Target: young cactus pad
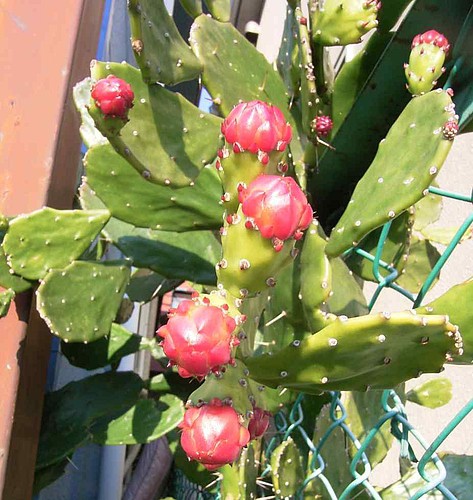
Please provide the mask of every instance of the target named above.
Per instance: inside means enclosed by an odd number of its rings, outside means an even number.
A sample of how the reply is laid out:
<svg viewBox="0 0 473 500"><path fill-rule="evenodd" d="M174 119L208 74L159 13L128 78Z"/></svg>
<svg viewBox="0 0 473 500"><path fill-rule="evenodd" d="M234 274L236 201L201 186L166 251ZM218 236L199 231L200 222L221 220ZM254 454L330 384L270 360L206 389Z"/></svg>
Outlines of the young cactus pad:
<svg viewBox="0 0 473 500"><path fill-rule="evenodd" d="M443 137L443 127L454 114L454 106L447 92L439 90L414 99L410 102L391 128L385 140L381 141L376 156L368 170L357 185L347 208L331 234L326 250L328 256L337 256L356 244L372 230L391 220L425 196L426 190L435 178L443 164L453 142Z"/></svg>
<svg viewBox="0 0 473 500"><path fill-rule="evenodd" d="M84 208L91 206L90 197L96 194L116 218L136 226L160 230L181 231L190 231L198 229L216 229L221 226L223 209L216 201L221 197L221 185L215 167L205 167L193 185L177 189L165 186L149 183L108 145L99 145L89 150L84 161L87 175L86 181L80 189L81 203ZM110 181L113 177L113 187Z"/></svg>
<svg viewBox="0 0 473 500"><path fill-rule="evenodd" d="M298 489L301 485L304 477L303 469L301 464L300 451L298 447L290 437L278 446L273 452L271 456L271 472L274 490L277 498L295 498Z"/></svg>
<svg viewBox="0 0 473 500"><path fill-rule="evenodd" d="M370 388L391 388L404 381L426 372L430 373L440 371L446 359L460 350L461 338L456 327L449 322L445 316L421 316L408 312L400 313L371 315L348 319L342 316L321 331L302 341L285 348L271 356L263 355L247 359L246 364L250 371L250 376L257 381L273 387L280 385L311 393L329 390L366 390Z"/></svg>
<svg viewBox="0 0 473 500"><path fill-rule="evenodd" d="M57 335L66 341L79 342L91 342L100 338L109 333L129 278L130 270L124 263L104 262L105 263L76 261L65 268L50 271L41 283L37 291L37 306L40 314L47 324L53 334Z"/></svg>
<svg viewBox="0 0 473 500"><path fill-rule="evenodd" d="M179 94L170 91L159 85L147 85L142 81L140 71L125 63L104 63L96 61L91 65L91 75L94 80L99 80L112 74L124 80L130 84L135 95L135 104L129 113L129 121L122 129L119 136L109 135L102 121L96 124L99 129L109 140L114 147L145 179L158 184L175 187L187 186L194 181L203 167L212 163L216 156L221 119L211 114L203 112Z"/></svg>
<svg viewBox="0 0 473 500"><path fill-rule="evenodd" d="M32 213L20 216L11 221L9 228L3 242L3 246L9 265L14 272L27 279L36 280L44 277L50 269L63 268L79 257L90 245L110 218L110 213L106 210L72 210L68 211L49 208L44 208Z"/></svg>
<svg viewBox="0 0 473 500"><path fill-rule="evenodd" d="M171 16L168 12L163 0L128 0L128 7L131 31L131 43L136 60L140 68L143 80L147 83L159 82L170 85L196 78L201 72L201 65L189 47L182 38Z"/></svg>

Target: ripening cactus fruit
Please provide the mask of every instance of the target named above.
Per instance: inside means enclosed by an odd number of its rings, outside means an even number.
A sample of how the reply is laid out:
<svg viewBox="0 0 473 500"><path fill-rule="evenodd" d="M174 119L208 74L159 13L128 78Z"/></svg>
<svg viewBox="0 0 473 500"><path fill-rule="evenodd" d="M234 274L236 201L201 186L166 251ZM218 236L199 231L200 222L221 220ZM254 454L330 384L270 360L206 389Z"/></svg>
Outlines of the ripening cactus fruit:
<svg viewBox="0 0 473 500"><path fill-rule="evenodd" d="M250 441L250 433L247 428L242 425L240 416L232 407L224 405L220 399L214 398L209 403L199 407L188 408L185 413L183 422L178 426L182 429L181 444L188 458L199 462L209 470L215 470L226 464L233 463L238 457L242 448Z"/></svg>
<svg viewBox="0 0 473 500"><path fill-rule="evenodd" d="M446 71L443 65L450 46L446 37L434 30L430 30L426 32L415 36L412 43L409 63L404 65L405 73L407 80L407 89L414 95L421 95L428 92L434 88L437 83L438 78Z"/></svg>
<svg viewBox="0 0 473 500"><path fill-rule="evenodd" d="M184 378L195 377L201 379L211 372L218 372L223 366L232 362L232 349L240 342L234 334L237 327L237 322L241 322L241 316L234 317L229 314L229 306L225 304L219 305L212 305L208 296L195 297L191 300L183 300L177 308L170 311L168 323L157 330L157 335L164 338L162 345L165 355L170 359L170 364L178 366L178 373Z"/></svg>
<svg viewBox="0 0 473 500"><path fill-rule="evenodd" d="M123 80L113 75L109 76L96 82L91 91L91 96L97 106L102 112L105 117L114 118L119 118L123 120L127 119L128 112L133 106L134 94L130 85Z"/></svg>
<svg viewBox="0 0 473 500"><path fill-rule="evenodd" d="M318 137L325 137L329 135L333 127L333 122L330 116L325 115L321 115L316 117L311 123L311 127Z"/></svg>

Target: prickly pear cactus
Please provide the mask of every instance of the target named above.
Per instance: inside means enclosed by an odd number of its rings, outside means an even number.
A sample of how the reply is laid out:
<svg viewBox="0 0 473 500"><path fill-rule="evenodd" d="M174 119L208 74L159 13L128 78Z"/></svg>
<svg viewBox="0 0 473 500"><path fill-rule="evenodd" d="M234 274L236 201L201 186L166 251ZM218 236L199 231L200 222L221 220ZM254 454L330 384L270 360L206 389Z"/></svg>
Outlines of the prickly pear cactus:
<svg viewBox="0 0 473 500"><path fill-rule="evenodd" d="M322 406L341 391L389 390L423 373L442 371L445 362L470 363L473 355L471 310L467 300L471 279L422 307L420 291L425 279L434 284L440 255L432 257L429 228L441 209L430 191L457 134L471 127L470 59L466 48L468 1L449 6L439 0L418 0L410 11L405 0L383 6L375 0L290 0L278 61L272 66L232 24L229 0L180 0L193 22L188 38L178 30L163 1L133 0L128 3L132 47L138 68L126 63L92 61L91 76L75 86L74 97L82 122L81 131L87 150L79 196L81 210L57 210L47 207L33 213L0 219L0 315L5 315L16 296L33 288L39 313L54 334L62 339L62 351L72 364L90 370L109 366L112 370L48 395L38 463L38 483L57 476L76 447L90 441L107 444L147 443L180 426L181 443L175 462L185 454L199 463L189 475L221 469L214 487L225 498L298 498L327 488L311 482L324 470L316 451L337 418L334 406ZM195 293L169 308L155 339L145 339L119 325L121 304L152 302L185 280ZM367 303L362 291L364 279L391 286L416 303L413 311L368 314L380 291ZM160 365L158 380L115 372L122 357L142 350ZM365 413L354 402L372 400L348 391L344 398L356 436L368 436L377 411ZM211 97L211 108L203 110L168 85L194 80L202 81ZM336 72L326 47L355 44L370 31L371 37L358 55ZM387 451L375 439L366 453L377 463ZM330 457L344 457L344 465L357 452L349 447L328 453ZM107 249L119 250L126 260L108 261ZM341 444L344 431L340 424L331 442ZM429 22L437 23L428 32L417 34ZM393 439L385 425L386 444Z"/></svg>

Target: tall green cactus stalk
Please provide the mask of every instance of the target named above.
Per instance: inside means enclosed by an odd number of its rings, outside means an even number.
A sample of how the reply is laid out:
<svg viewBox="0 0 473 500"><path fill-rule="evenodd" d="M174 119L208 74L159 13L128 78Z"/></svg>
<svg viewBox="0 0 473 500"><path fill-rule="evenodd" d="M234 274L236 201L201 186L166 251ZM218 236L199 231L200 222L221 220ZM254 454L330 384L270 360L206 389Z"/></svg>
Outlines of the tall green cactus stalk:
<svg viewBox="0 0 473 500"><path fill-rule="evenodd" d="M221 493L228 498L254 498L270 491L278 498L297 498L310 481L314 444L308 456L300 439L288 437L279 443L264 436L275 429L270 415L280 411L287 417L298 392L306 393L305 412L315 418L326 401L326 392L392 388L423 373L441 371L445 362L469 363L473 356L472 311L465 298L472 280L457 286L432 303L412 311L370 315L359 283L363 280L394 280L403 272L399 283L418 283L434 264L428 255L429 240L415 232L428 225L439 207L429 192L457 134L471 127L472 94L468 100L463 89L471 85L471 72L461 70L468 55L465 43L454 44L468 35L468 2L417 0L409 11L404 0L383 7L375 0L288 1L287 18L277 64L273 67L230 23L230 1L180 1L194 21L186 43L161 0L130 0L131 44L139 70L126 63L93 61L90 77L77 85L73 94L82 119L81 133L89 149L84 160L85 173L78 193L82 210L60 211L48 208L0 221L2 247L0 255L1 316L17 294L34 287L38 311L53 333L62 339L64 353L71 363L89 370L108 365L113 370L49 394L38 460L38 485L57 474L76 447L88 441L104 444L147 443L180 426L182 450L210 471L221 469ZM116 324L123 294L145 303L186 279L198 292L169 312L169 321L151 342ZM121 357L143 349L161 363L165 378L147 380L114 371ZM212 97L212 113L203 111L167 86L199 78ZM367 33L372 37L356 57L335 74L326 47L359 43ZM126 257L121 261L104 262L102 248L108 245L117 247ZM350 421L356 422L358 435L366 435L365 420L360 407ZM313 422L301 419L307 440L318 435ZM434 88L452 80L461 92L460 106L455 107L455 88ZM198 384L195 392L183 387L176 372ZM387 451L375 445L377 463ZM347 401L359 401L359 396L347 394ZM98 394L96 399L85 396L85 390Z"/></svg>

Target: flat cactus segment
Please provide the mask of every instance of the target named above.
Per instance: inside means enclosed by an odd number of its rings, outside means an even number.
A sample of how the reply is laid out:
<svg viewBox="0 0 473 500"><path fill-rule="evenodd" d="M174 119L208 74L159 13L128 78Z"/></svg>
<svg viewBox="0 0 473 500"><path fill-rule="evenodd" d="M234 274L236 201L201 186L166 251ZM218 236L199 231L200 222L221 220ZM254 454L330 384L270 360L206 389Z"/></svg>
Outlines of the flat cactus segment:
<svg viewBox="0 0 473 500"><path fill-rule="evenodd" d="M358 390L391 388L406 380L416 377L421 373L439 372L448 357L460 350L461 338L456 329L444 316L421 316L407 312L400 313L371 315L354 318L341 317L322 330L299 343L285 348L271 356L265 355L249 358L245 362L253 379L271 387L282 386L310 393L317 393L328 390Z"/></svg>
<svg viewBox="0 0 473 500"><path fill-rule="evenodd" d="M332 271L330 262L325 253L325 249L326 241L318 222L315 219L306 234L301 254L301 261L300 282L301 284L299 297L301 301L304 312L311 330L315 332L316 326L313 321L314 315L318 318L320 305L329 298L332 288Z"/></svg>
<svg viewBox="0 0 473 500"><path fill-rule="evenodd" d="M144 385L142 379L136 374L132 372L107 372L69 383L59 390L46 394L36 468L42 468L50 465L68 456L81 444L85 443L90 436L89 428L96 420L107 417L112 418L118 414L126 412L131 406L135 404Z"/></svg>
<svg viewBox="0 0 473 500"><path fill-rule="evenodd" d="M181 36L172 17L168 12L163 0L129 0L128 7L131 31L131 42L136 61L140 68L143 80L147 83L161 82L168 85L172 85L197 78L201 71L201 65Z"/></svg>
<svg viewBox="0 0 473 500"><path fill-rule="evenodd" d="M300 451L290 436L276 448L271 455L270 463L271 465L271 473L274 491L276 498L291 499L296 498L295 496L304 478L304 472L301 464Z"/></svg>
<svg viewBox="0 0 473 500"><path fill-rule="evenodd" d="M320 8L311 10L312 26L312 34L314 42L327 46L342 45L346 45L361 42L361 36L377 26L377 1L372 2L364 0L326 0L323 2L314 2Z"/></svg>
<svg viewBox="0 0 473 500"><path fill-rule="evenodd" d="M410 0L391 0L391 1L384 3L378 13L378 31L385 32L391 30L398 20L410 2Z"/></svg>
<svg viewBox="0 0 473 500"><path fill-rule="evenodd" d="M176 427L182 420L184 413L184 409L182 401L176 396L171 394L167 394L160 397L159 401L154 401L150 399L141 399L125 413L113 420L97 421L91 430L93 442L104 445L130 445L139 443L143 444L151 442L164 435Z"/></svg>
<svg viewBox="0 0 473 500"><path fill-rule="evenodd" d="M37 307L40 314L47 324L52 333L69 342L92 342L108 334L122 299L130 274L128 263L123 262L91 262L75 261L63 269L56 269L49 272L40 285L37 291Z"/></svg>
<svg viewBox="0 0 473 500"><path fill-rule="evenodd" d="M154 183L176 187L187 186L195 180L204 166L212 163L216 156L221 119L208 113L203 112L179 94L169 91L159 85L146 85L141 79L140 71L127 64L95 62L91 67L91 76L96 81L112 74L124 80L130 84L135 95L134 106L129 112L129 121L122 129L119 136L107 136L116 150L136 168L145 179ZM107 130L102 128L101 132L107 135ZM96 125L102 124L103 120Z"/></svg>
<svg viewBox="0 0 473 500"><path fill-rule="evenodd" d="M0 246L0 287L7 289L11 289L17 293L20 293L29 289L32 285L31 283L20 276L14 274L7 261L7 258L4 252L3 247Z"/></svg>
<svg viewBox="0 0 473 500"><path fill-rule="evenodd" d="M224 22L230 22L231 6L231 0L204 0L205 3L212 17L219 21Z"/></svg>
<svg viewBox="0 0 473 500"><path fill-rule="evenodd" d="M463 338L463 356L458 356L455 352L451 352L455 363L465 364L469 364L473 363L473 311L471 307L471 299L473 291L473 278L463 283L453 287L439 298L422 307L415 310L420 314L446 314L451 322L459 327Z"/></svg>
<svg viewBox="0 0 473 500"><path fill-rule="evenodd" d="M7 315L11 302L13 301L15 297L15 293L14 291L10 289L5 289L7 290L0 291L0 318L1 318Z"/></svg>
<svg viewBox="0 0 473 500"><path fill-rule="evenodd" d="M204 65L203 82L224 115L228 114L239 101L249 101L257 99L273 104L281 109L291 124L293 123L287 108L286 92L284 84L279 76L262 54L258 52L254 46L229 23L221 23L202 14L196 19L191 30L191 47Z"/></svg>
<svg viewBox="0 0 473 500"><path fill-rule="evenodd" d="M81 116L80 135L85 145L90 148L97 144L107 144L108 142L107 138L96 128L94 121L88 111L88 107L90 103L92 81L90 77L87 77L73 87L73 95L74 103Z"/></svg>
<svg viewBox="0 0 473 500"><path fill-rule="evenodd" d="M404 269L408 256L408 252L414 220L413 212L405 211L398 216L392 223L386 240L384 244L381 259L395 269L400 273ZM357 275L365 280L378 282L373 270L373 262L354 252L353 251L345 261L351 270ZM375 256L382 228L377 228L366 236L357 247ZM390 272L379 266L379 272L381 276L386 277Z"/></svg>
<svg viewBox="0 0 473 500"><path fill-rule="evenodd" d="M142 303L148 302L157 296L161 296L177 287L183 280L169 280L158 274L148 269L137 269L132 275L129 283L126 289L126 294L132 301Z"/></svg>
<svg viewBox="0 0 473 500"><path fill-rule="evenodd" d="M406 395L408 401L433 409L441 407L449 403L452 398L452 385L451 380L445 377L441 377L426 381L426 382L410 390Z"/></svg>
<svg viewBox="0 0 473 500"><path fill-rule="evenodd" d="M257 483L260 461L259 444L253 440L242 450L238 464L239 482L238 480L240 498L245 499L254 499L258 498L258 487Z"/></svg>
<svg viewBox="0 0 473 500"><path fill-rule="evenodd" d="M61 342L61 352L68 360L73 365L88 370L92 370L110 365L116 366L123 357L136 352L143 348L142 343L142 337L132 333L123 327L114 323L109 334L93 342L85 344L78 342Z"/></svg>
<svg viewBox="0 0 473 500"><path fill-rule="evenodd" d="M19 216L12 220L3 242L3 249L7 255L8 263L15 273L20 275L24 278L32 280L43 278L50 269L62 268L79 257L89 246L110 218L110 213L105 210L92 211L76 210L58 210L46 207L31 213Z"/></svg>
<svg viewBox="0 0 473 500"><path fill-rule="evenodd" d="M179 0L181 5L183 8L190 16L194 18L202 14L202 0Z"/></svg>
<svg viewBox="0 0 473 500"><path fill-rule="evenodd" d="M286 86L288 93L293 96L299 93L299 85L301 74L299 66L300 60L299 48L296 36L298 32L297 22L295 17L294 10L288 7L284 26L282 40L277 59L277 69Z"/></svg>
<svg viewBox="0 0 473 500"><path fill-rule="evenodd" d="M453 116L454 110L450 96L445 91L435 91L414 99L409 103L391 128L385 140L381 141L376 156L368 170L357 185L347 208L332 232L325 250L329 256L336 256L355 245L371 231L392 219L420 200L442 166L451 147L452 141L445 139L442 132L444 124Z"/></svg>
<svg viewBox="0 0 473 500"><path fill-rule="evenodd" d="M108 144L89 149L85 159L87 182L81 189L82 206L88 207L86 192L90 192L90 187L111 212L112 216L136 226L161 230L180 231L190 231L200 229L218 229L222 223L223 209L218 203L221 195L221 185L216 170L212 168L204 168L193 186L176 189L149 183L144 179L122 158Z"/></svg>

